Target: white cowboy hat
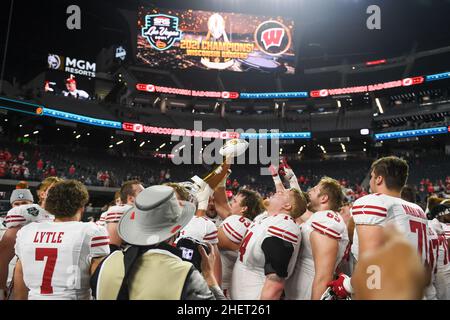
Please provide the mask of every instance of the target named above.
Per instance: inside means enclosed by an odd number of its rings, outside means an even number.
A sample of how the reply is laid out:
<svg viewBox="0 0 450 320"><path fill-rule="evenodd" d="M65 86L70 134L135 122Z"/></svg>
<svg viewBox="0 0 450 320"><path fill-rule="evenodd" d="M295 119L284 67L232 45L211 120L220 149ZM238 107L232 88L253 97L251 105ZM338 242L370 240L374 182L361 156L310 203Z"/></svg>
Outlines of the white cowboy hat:
<svg viewBox="0 0 450 320"><path fill-rule="evenodd" d="M134 206L125 212L119 222L118 227L118 234L124 241L130 244L144 246L157 244L169 239L189 223L195 214L196 208L194 204L188 202L184 202L184 206L181 207L176 197L174 189L168 186L155 185L147 188L140 192L136 198Z"/></svg>

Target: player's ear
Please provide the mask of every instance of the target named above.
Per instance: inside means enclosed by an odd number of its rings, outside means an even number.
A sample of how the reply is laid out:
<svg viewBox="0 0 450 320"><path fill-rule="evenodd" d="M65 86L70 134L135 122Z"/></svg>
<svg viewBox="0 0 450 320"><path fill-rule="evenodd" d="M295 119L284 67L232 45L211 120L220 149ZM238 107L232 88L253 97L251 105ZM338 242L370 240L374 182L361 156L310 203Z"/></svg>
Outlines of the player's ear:
<svg viewBox="0 0 450 320"><path fill-rule="evenodd" d="M325 203L329 200L329 196L328 195L324 193L324 194L321 195L321 203Z"/></svg>
<svg viewBox="0 0 450 320"><path fill-rule="evenodd" d="M383 176L379 175L381 176L377 176L375 180L376 184L379 185L383 184L384 180Z"/></svg>
<svg viewBox="0 0 450 320"><path fill-rule="evenodd" d="M240 212L243 214L249 209L247 208L249 207L245 206L241 208Z"/></svg>
<svg viewBox="0 0 450 320"><path fill-rule="evenodd" d="M286 202L283 206L284 209L288 211L290 211L292 208L292 206L290 202Z"/></svg>

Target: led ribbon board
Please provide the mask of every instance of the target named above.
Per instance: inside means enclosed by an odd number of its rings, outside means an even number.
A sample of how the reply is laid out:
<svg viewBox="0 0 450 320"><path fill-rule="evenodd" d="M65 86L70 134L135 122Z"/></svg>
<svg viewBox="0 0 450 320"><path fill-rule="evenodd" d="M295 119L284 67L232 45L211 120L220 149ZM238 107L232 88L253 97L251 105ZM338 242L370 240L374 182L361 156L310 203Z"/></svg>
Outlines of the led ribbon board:
<svg viewBox="0 0 450 320"><path fill-rule="evenodd" d="M245 139L311 139L311 132L284 132L282 133L242 133L240 134L240 138Z"/></svg>
<svg viewBox="0 0 450 320"><path fill-rule="evenodd" d="M296 98L306 98L309 96L308 92L278 92L276 93L240 93L240 98L243 99L277 99Z"/></svg>
<svg viewBox="0 0 450 320"><path fill-rule="evenodd" d="M402 138L422 136L441 134L445 134L449 132L450 132L450 127L434 127L436 128L431 128L411 130L404 131L392 132L381 133L375 134L375 140L385 140Z"/></svg>
<svg viewBox="0 0 450 320"><path fill-rule="evenodd" d="M52 109L43 107L40 111L41 115L52 117L65 120L81 123L85 124L98 126L119 129L123 127L121 122L112 121L103 119L99 119L70 113Z"/></svg>

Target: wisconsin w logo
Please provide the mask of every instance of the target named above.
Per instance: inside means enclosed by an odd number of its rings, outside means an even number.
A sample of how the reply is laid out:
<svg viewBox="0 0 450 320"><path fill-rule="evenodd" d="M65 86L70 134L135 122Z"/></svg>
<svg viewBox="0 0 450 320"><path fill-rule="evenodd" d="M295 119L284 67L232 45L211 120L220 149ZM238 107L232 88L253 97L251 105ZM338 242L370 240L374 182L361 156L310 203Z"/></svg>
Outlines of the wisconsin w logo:
<svg viewBox="0 0 450 320"><path fill-rule="evenodd" d="M285 30L282 28L272 28L266 30L262 32L261 40L266 50L273 46L280 47L280 46L285 34Z"/></svg>
<svg viewBox="0 0 450 320"><path fill-rule="evenodd" d="M269 55L276 56L281 55L286 52L291 48L292 44L291 38L290 29L288 28L280 22L274 20L270 20L262 23L258 26L256 30L254 35L255 41L259 49L263 52Z"/></svg>

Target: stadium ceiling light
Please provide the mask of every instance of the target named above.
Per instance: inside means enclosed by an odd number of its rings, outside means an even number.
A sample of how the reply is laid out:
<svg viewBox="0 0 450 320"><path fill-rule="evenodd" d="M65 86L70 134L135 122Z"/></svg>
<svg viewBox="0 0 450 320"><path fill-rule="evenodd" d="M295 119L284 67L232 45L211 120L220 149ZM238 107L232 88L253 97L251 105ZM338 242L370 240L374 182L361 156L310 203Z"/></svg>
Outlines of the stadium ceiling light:
<svg viewBox="0 0 450 320"><path fill-rule="evenodd" d="M113 145L109 145L109 148L113 148Z"/></svg>
<svg viewBox="0 0 450 320"><path fill-rule="evenodd" d="M119 145L123 143L125 141L122 140L117 142L116 141L116 145Z"/></svg>
<svg viewBox="0 0 450 320"><path fill-rule="evenodd" d="M338 108L341 108L341 101L339 100L337 100L337 104Z"/></svg>
<svg viewBox="0 0 450 320"><path fill-rule="evenodd" d="M159 146L159 149L162 149L166 144L167 143L163 143L163 144Z"/></svg>
<svg viewBox="0 0 450 320"><path fill-rule="evenodd" d="M3 120L6 122L8 122L8 119L6 118Z"/></svg>
<svg viewBox="0 0 450 320"><path fill-rule="evenodd" d="M363 151L366 152L368 150L365 148L363 148Z"/></svg>
<svg viewBox="0 0 450 320"><path fill-rule="evenodd" d="M114 139L114 136L111 136L111 139Z"/></svg>
<svg viewBox="0 0 450 320"><path fill-rule="evenodd" d="M138 139L133 139L134 142L138 141L136 140Z"/></svg>
<svg viewBox="0 0 450 320"><path fill-rule="evenodd" d="M57 128L57 131L60 131L60 128Z"/></svg>
<svg viewBox="0 0 450 320"><path fill-rule="evenodd" d="M18 126L21 128L24 126L21 124Z"/></svg>
<svg viewBox="0 0 450 320"><path fill-rule="evenodd" d="M82 136L79 134L74 138L78 139Z"/></svg>
<svg viewBox="0 0 450 320"><path fill-rule="evenodd" d="M145 141L141 142L142 143L138 146L143 147L146 142Z"/></svg>
<svg viewBox="0 0 450 320"><path fill-rule="evenodd" d="M90 136L90 133L87 133L87 136Z"/></svg>
<svg viewBox="0 0 450 320"><path fill-rule="evenodd" d="M157 147L156 152L159 152L159 148L158 149Z"/></svg>
<svg viewBox="0 0 450 320"><path fill-rule="evenodd" d="M383 114L384 112L384 110L383 109L380 101L379 98L376 98L375 100L380 114Z"/></svg>
<svg viewBox="0 0 450 320"><path fill-rule="evenodd" d="M39 133L39 131L34 131L33 134L35 135Z"/></svg>
<svg viewBox="0 0 450 320"><path fill-rule="evenodd" d="M25 138L29 137L29 134L25 134L24 137Z"/></svg>

